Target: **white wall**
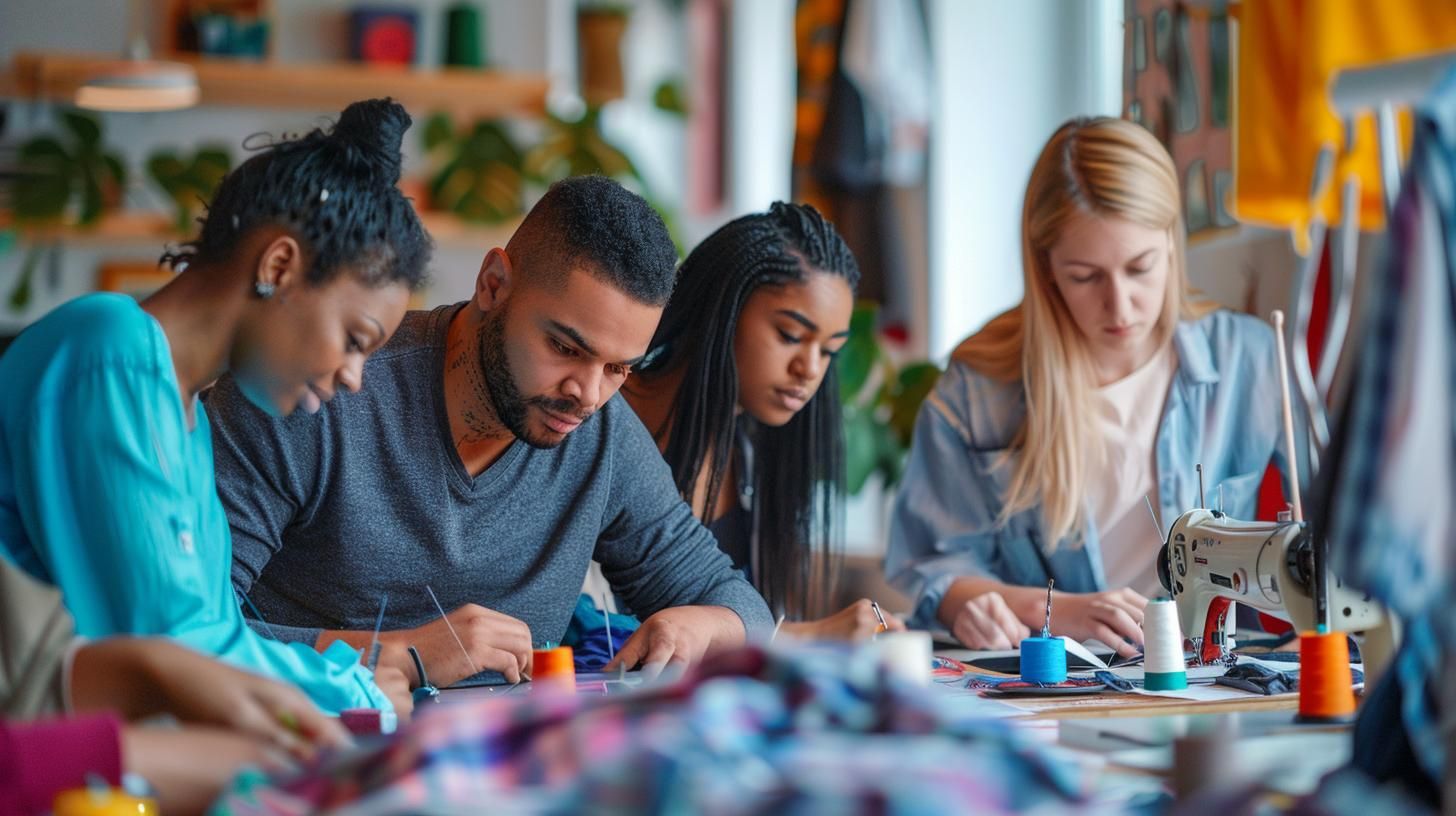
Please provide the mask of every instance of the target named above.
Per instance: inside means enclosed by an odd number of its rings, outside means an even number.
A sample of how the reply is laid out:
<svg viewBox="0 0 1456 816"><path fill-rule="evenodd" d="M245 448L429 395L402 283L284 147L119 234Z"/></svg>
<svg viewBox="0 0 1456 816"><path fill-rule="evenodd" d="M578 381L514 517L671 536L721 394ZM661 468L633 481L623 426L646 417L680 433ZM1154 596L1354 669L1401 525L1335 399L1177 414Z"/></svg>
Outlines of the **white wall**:
<svg viewBox="0 0 1456 816"><path fill-rule="evenodd" d="M1073 115L1120 114L1122 49L1122 0L928 0L928 10L937 81L930 177L930 354L941 360L958 341L1022 298L1019 226L1021 202L1029 170L1045 141L1060 123Z"/></svg>

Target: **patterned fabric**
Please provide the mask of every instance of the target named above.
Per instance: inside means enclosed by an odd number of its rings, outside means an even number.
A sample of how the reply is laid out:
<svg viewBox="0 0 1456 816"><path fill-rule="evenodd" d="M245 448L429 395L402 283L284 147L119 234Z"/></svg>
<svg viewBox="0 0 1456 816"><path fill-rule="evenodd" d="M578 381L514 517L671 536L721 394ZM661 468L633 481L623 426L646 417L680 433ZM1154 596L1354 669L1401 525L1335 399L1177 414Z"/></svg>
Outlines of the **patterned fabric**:
<svg viewBox="0 0 1456 816"><path fill-rule="evenodd" d="M1402 647L1395 660L1392 681L1398 684L1400 722L1361 723L1388 741L1401 726L1425 775L1440 780L1445 753L1441 742L1438 694L1444 656L1456 649L1456 610L1451 601L1456 584L1456 528L1450 497L1456 492L1456 74L1453 70L1417 112L1412 155L1392 217L1389 255L1380 271L1380 285L1368 287L1365 322L1351 393L1328 464L1327 539L1333 567L1345 580L1368 591L1407 620Z"/></svg>
<svg viewBox="0 0 1456 816"><path fill-rule="evenodd" d="M1000 722L968 719L934 690L901 684L858 653L800 646L794 657L749 648L707 660L680 683L621 696L528 696L443 705L421 716L391 741L369 750L334 758L298 777L240 783L214 806L216 816L305 813L321 810L352 814L491 812L573 813L676 812L705 813L941 813L947 808L976 813L1098 812L1102 806L1089 798L1095 779L1058 761Z"/></svg>

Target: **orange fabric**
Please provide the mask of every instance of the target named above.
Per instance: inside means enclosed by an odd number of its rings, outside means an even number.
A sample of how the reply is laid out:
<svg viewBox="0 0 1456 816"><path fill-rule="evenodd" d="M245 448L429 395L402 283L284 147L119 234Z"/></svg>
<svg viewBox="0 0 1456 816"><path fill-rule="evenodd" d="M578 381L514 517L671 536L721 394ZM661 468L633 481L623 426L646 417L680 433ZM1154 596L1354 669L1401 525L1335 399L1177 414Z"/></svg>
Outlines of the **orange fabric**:
<svg viewBox="0 0 1456 816"><path fill-rule="evenodd" d="M1422 0L1243 0L1231 12L1239 22L1235 152L1234 216L1246 222L1303 229L1317 210L1332 224L1339 219L1339 188L1351 172L1361 177L1361 224L1369 230L1384 225L1374 116L1361 116L1352 153L1344 155L1344 128L1330 103L1329 88L1338 69L1375 64L1456 48L1456 3ZM1335 171L1317 208L1310 200L1312 178L1320 146L1328 144L1336 151ZM1409 121L1402 117L1402 143L1409 143Z"/></svg>

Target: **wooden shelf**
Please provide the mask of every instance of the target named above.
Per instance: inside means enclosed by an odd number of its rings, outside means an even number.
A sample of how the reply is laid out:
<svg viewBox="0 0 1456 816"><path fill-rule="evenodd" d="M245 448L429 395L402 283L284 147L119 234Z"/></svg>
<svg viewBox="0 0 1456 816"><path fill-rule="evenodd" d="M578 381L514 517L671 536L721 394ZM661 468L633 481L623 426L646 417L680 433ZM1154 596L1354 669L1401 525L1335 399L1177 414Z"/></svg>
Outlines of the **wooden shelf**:
<svg viewBox="0 0 1456 816"><path fill-rule="evenodd" d="M151 247L159 252L166 243L177 243L189 237L177 232L170 217L165 214L147 211L118 211L104 214L95 224L84 226L62 224L21 228L21 239L27 242L56 241L65 246L96 248L126 248ZM482 256L491 248L504 246L520 222L516 219L497 225L485 225L466 222L451 214L438 212L421 212L421 223L434 239L438 248L450 250L476 250ZM0 229L11 226L7 216L0 214Z"/></svg>
<svg viewBox="0 0 1456 816"><path fill-rule="evenodd" d="M549 81L545 76L487 70L453 69L432 70L348 63L311 65L199 58L175 58L196 68L202 105L302 109L336 113L356 100L389 96L418 113L447 111L459 118L494 118L509 115L538 115L544 112ZM22 52L15 55L10 72L0 82L0 95L71 102L79 85L117 61L116 57L53 52Z"/></svg>

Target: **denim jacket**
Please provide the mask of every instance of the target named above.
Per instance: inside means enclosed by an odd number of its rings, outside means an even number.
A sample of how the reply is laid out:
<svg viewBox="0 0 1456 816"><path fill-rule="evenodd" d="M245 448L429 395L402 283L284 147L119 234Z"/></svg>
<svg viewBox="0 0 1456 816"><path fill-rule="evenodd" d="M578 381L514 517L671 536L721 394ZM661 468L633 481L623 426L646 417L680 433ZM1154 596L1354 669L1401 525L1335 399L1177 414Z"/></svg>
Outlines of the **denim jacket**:
<svg viewBox="0 0 1456 816"><path fill-rule="evenodd" d="M1038 505L997 524L1004 494L1017 461L1015 452L1002 467L995 467L1025 420L1024 391L1020 382L1006 383L987 378L960 361L953 361L919 412L907 470L894 506L885 567L891 583L914 599L913 625L931 626L945 592L956 577L983 576L1014 585L1044 586L1051 577L1063 591L1088 592L1106 588L1098 534L1088 512L1082 527L1060 542L1046 542ZM1207 506L1218 506L1220 485L1223 510L1236 518L1253 519L1260 483L1271 457L1286 475L1274 329L1254 317L1221 310L1195 321L1180 322L1173 337L1179 363L1160 418L1154 452L1162 532L1183 512L1199 506L1197 464L1202 463Z"/></svg>

